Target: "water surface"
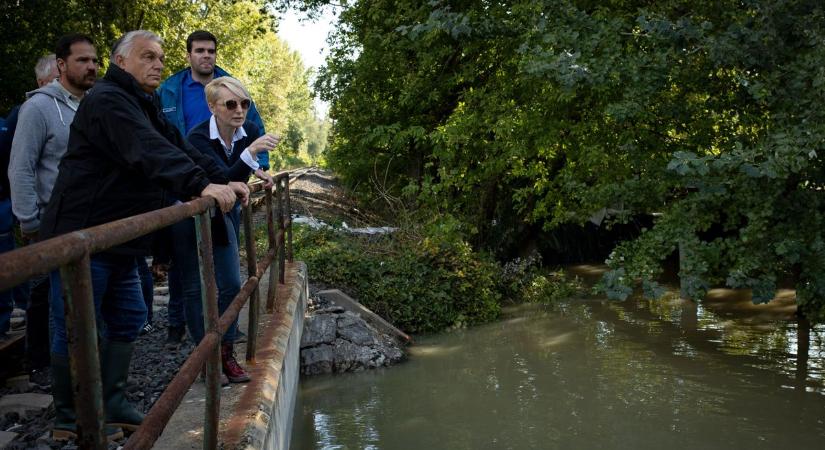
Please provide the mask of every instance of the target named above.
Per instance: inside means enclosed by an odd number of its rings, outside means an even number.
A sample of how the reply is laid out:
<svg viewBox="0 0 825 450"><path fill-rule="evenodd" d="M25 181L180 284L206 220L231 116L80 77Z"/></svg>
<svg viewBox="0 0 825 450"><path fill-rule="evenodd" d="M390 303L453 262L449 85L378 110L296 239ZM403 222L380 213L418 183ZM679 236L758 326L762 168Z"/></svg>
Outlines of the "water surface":
<svg viewBox="0 0 825 450"><path fill-rule="evenodd" d="M292 449L732 449L825 449L825 345L825 326L811 328L792 319L792 299L785 298L766 307L756 307L738 293L714 290L707 301L697 305L672 294L663 300L651 301L635 298L620 303L599 299L572 299L551 305L529 305L508 309L500 322L461 331L418 338L409 361L393 368L364 373L302 379L292 439Z"/></svg>

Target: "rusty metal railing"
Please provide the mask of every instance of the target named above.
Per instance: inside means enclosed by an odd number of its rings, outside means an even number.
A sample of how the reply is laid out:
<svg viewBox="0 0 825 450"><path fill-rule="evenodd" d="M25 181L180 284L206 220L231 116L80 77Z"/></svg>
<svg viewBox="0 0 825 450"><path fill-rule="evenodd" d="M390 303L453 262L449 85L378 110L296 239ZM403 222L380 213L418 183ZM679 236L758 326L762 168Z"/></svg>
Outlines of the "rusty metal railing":
<svg viewBox="0 0 825 450"><path fill-rule="evenodd" d="M274 193L259 183L250 185L251 192L265 191L268 249L261 260L257 262L251 206L244 207L243 214L248 278L222 316L218 317L217 294L213 263L209 213L215 206L215 200L207 197L63 235L0 255L0 291L16 285L36 275L59 269L62 276L73 390L76 408L79 448L107 449L104 433L104 412L98 350L98 338L90 272L90 255L97 253L194 216L196 220L196 231L204 307L205 335L148 413L139 429L133 433L125 445L125 449L144 449L152 447L205 364L207 393L204 427L204 449L218 448L218 421L220 405L220 339L235 319L246 302L250 300L247 351L247 361L254 362L259 314L259 280L277 257L279 270L270 270L270 281L266 305L267 312L272 314L277 285L284 282L285 259L292 261L292 240L288 173L282 172L275 176ZM273 208L272 195L277 199L277 209Z"/></svg>

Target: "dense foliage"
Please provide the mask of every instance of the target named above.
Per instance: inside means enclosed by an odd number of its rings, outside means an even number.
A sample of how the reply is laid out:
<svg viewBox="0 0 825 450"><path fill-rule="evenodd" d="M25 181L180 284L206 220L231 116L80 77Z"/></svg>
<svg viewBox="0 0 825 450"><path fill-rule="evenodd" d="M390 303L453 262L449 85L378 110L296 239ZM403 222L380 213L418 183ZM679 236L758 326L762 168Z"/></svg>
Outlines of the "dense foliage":
<svg viewBox="0 0 825 450"><path fill-rule="evenodd" d="M813 317L825 318L825 251L822 154L825 135L825 11L821 0L658 1L518 0L499 2L476 0L362 0L343 3L331 54L317 86L332 103L334 125L330 164L352 184L367 194L405 196L424 208L460 219L478 243L518 241L523 224L549 229L592 219L607 227L639 217L654 217L653 225L638 238L620 245L608 261L612 268L603 285L610 295L622 299L639 280L647 292L655 295L662 262L681 247L681 277L690 296L700 299L710 285L752 288L755 302L770 300L779 282L794 283L802 311ZM311 10L328 1L299 2Z"/></svg>
<svg viewBox="0 0 825 450"><path fill-rule="evenodd" d="M139 2L115 0L89 2L70 0L14 0L0 3L0 59L7 62L0 87L0 113L25 100L24 93L36 87L33 69L38 57L51 52L58 37L69 32L82 32L90 35L97 44L98 53L106 66L111 44L126 31L143 28L157 32L165 41L166 63L164 77L186 66L185 39L195 29L207 29L219 37L218 64L248 85L268 129L288 137L273 157L276 167L300 156L307 160L316 160L323 151L326 142L325 125L314 113L308 82L309 74L298 55L276 36L277 20L262 0L147 0Z"/></svg>
<svg viewBox="0 0 825 450"><path fill-rule="evenodd" d="M439 331L448 327L461 327L490 321L498 316L500 296L496 278L499 272L498 266L486 256L472 251L467 245L458 241L440 238L420 238L403 232L387 236L357 236L342 231L326 230L313 231L307 228L296 227L295 245L297 258L306 262L311 269L314 281L342 288L353 295L366 306L401 329L411 333Z"/></svg>

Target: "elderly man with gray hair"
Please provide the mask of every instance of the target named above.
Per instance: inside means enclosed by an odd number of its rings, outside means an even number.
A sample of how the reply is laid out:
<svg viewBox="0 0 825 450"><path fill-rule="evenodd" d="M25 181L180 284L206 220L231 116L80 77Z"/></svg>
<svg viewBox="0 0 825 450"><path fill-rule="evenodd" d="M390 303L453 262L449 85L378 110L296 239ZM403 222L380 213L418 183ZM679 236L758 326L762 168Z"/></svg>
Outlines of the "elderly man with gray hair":
<svg viewBox="0 0 825 450"><path fill-rule="evenodd" d="M53 53L39 58L35 66L35 73L38 87L43 87L59 77L58 64L57 66L56 55Z"/></svg>
<svg viewBox="0 0 825 450"><path fill-rule="evenodd" d="M62 161L52 197L41 224L41 234L46 238L140 214L170 205L170 197L186 200L200 196L213 197L223 212L230 211L238 195L245 203L249 192L245 183L231 182L213 160L187 143L176 128L167 121L158 107L153 93L160 83L164 60L162 40L151 31L137 30L128 33L114 45L110 65L106 73L80 105L71 128L69 147ZM138 273L138 259L150 254L152 236L145 236L90 256L93 294L101 338L101 375L108 436L116 436L117 428L133 432L144 418L127 400L125 390L132 351L147 314ZM53 392L56 412L53 438L73 438L76 429L69 374L67 339L59 272L52 272L51 279Z"/></svg>

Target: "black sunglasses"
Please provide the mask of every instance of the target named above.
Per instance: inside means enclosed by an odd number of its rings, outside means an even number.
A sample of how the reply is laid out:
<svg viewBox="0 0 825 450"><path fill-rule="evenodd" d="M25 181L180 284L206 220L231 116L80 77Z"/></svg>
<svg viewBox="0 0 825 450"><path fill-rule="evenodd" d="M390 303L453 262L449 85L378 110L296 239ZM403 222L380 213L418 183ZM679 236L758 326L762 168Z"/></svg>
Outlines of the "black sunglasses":
<svg viewBox="0 0 825 450"><path fill-rule="evenodd" d="M239 103L235 100L227 100L224 104L228 110L234 110L238 107ZM247 110L250 108L251 102L249 99L243 99L240 101L240 105L243 110Z"/></svg>

